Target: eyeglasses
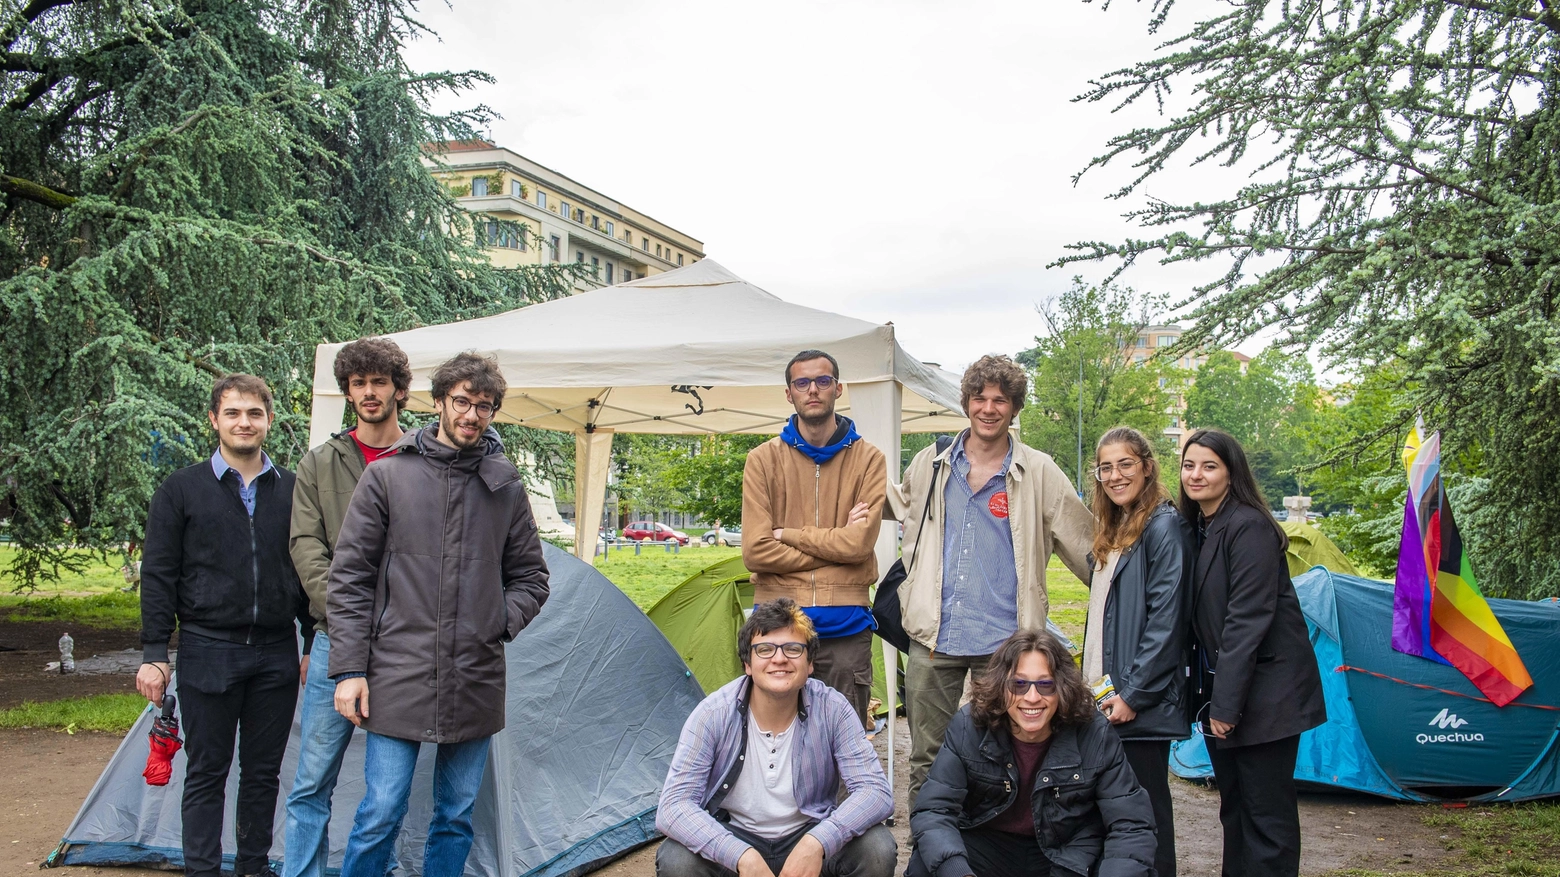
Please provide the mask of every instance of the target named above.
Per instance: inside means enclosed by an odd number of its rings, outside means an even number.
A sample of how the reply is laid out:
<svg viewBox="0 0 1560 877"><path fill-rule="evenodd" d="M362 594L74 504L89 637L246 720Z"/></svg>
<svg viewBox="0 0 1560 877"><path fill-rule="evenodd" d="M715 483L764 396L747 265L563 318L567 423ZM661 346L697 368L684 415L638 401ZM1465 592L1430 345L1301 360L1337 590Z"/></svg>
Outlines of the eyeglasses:
<svg viewBox="0 0 1560 877"><path fill-rule="evenodd" d="M778 650L788 658L799 659L806 653L806 644L798 642L791 642L780 644L768 642L753 643L750 647L750 652L760 658L767 659L773 658Z"/></svg>
<svg viewBox="0 0 1560 877"><path fill-rule="evenodd" d="M1041 695L1048 697L1055 694L1056 684L1053 679L1041 680L1029 680L1015 677L1008 680L1007 689L1015 697L1023 697L1032 688Z"/></svg>
<svg viewBox="0 0 1560 877"><path fill-rule="evenodd" d="M810 386L816 386L819 390L826 391L837 383L837 379L829 374L815 377L801 377L793 379L789 384L798 392L807 392Z"/></svg>
<svg viewBox="0 0 1560 877"><path fill-rule="evenodd" d="M498 405L486 402L474 402L467 397L456 395L446 396L447 401L457 414L464 414L474 409L480 418L490 418L498 408Z"/></svg>
<svg viewBox="0 0 1560 877"><path fill-rule="evenodd" d="M1129 461L1122 461L1117 464L1102 464L1095 467L1093 471L1097 480L1103 482L1108 480L1117 474L1129 478L1134 475L1142 464L1141 460L1134 459Z"/></svg>

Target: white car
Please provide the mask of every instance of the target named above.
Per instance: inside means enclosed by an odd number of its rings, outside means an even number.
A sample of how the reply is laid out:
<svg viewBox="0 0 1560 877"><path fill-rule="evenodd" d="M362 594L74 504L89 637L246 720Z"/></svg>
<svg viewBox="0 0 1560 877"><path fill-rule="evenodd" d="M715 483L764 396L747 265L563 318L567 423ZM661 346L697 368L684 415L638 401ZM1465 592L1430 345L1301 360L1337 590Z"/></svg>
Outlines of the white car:
<svg viewBox="0 0 1560 877"><path fill-rule="evenodd" d="M741 547L741 526L727 527L723 526L718 530L712 529L703 534L702 539L705 544L709 546L718 545L722 540L728 546Z"/></svg>

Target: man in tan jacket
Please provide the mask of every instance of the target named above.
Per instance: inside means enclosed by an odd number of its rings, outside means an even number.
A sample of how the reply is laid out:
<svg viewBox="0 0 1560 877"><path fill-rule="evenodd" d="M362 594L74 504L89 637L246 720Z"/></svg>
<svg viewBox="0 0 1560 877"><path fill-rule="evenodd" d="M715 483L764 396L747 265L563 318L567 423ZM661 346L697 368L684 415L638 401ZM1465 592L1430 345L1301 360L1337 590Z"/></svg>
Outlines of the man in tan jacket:
<svg viewBox="0 0 1560 877"><path fill-rule="evenodd" d="M880 529L886 490L886 465L882 452L859 436L852 421L833 412L842 391L837 360L821 350L806 350L796 355L786 367L786 394L796 411L779 436L748 453L743 480L743 561L753 580L756 604L787 596L801 605L821 639L811 674L846 697L867 729L873 727L867 713L872 683L870 589L878 577L875 546Z"/></svg>
<svg viewBox="0 0 1560 877"><path fill-rule="evenodd" d="M981 672L994 648L1019 629L1045 629L1047 616L1046 567L1054 551L1083 582L1089 581L1087 555L1092 542L1094 520L1068 478L1048 455L1014 440L1009 431L1027 395L1027 375L1006 356L985 356L969 367L961 380L961 399L970 425L944 450L930 445L912 460L901 483L890 488L888 515L904 523L903 557L916 559L900 589L903 625L912 642L906 669L905 701L911 732L910 804L926 779L953 713L957 710L967 674Z"/></svg>

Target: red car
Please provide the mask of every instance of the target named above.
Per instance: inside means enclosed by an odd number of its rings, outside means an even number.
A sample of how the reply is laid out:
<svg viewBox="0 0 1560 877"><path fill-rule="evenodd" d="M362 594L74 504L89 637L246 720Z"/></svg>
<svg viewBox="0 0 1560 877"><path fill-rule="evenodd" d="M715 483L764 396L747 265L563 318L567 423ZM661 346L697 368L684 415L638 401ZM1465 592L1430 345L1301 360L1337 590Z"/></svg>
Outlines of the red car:
<svg viewBox="0 0 1560 877"><path fill-rule="evenodd" d="M660 523L645 521L636 521L628 524L622 531L623 538L634 541L676 542L681 545L688 545L690 538L687 534Z"/></svg>

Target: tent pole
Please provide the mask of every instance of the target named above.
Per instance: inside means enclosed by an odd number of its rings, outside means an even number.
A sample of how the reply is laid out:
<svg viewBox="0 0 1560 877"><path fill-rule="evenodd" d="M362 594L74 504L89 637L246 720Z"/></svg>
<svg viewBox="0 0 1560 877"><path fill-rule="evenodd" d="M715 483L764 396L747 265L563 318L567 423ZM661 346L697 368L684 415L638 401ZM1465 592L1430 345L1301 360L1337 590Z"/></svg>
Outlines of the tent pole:
<svg viewBox="0 0 1560 877"><path fill-rule="evenodd" d="M575 432L576 438L575 519L576 535L574 556L594 565L594 553L605 504L607 477L611 459L612 430L596 429L588 432L583 430Z"/></svg>
<svg viewBox="0 0 1560 877"><path fill-rule="evenodd" d="M848 382L850 412L862 436L884 453L888 479L896 484L900 478L901 421L903 406L903 387L896 381L874 381L870 382ZM898 651L891 645L883 641L885 707L888 714L887 732L887 775L892 795L894 790L895 750L895 716L899 699L898 684ZM879 577L886 573L898 555L898 525L891 521L883 521L876 547L877 564Z"/></svg>

